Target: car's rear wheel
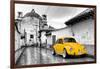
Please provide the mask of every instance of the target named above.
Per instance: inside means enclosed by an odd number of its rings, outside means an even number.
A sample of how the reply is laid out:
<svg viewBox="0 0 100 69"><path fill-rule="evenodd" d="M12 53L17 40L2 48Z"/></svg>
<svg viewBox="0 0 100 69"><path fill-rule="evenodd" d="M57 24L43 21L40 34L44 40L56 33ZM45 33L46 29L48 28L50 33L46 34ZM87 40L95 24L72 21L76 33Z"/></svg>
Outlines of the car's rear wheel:
<svg viewBox="0 0 100 69"><path fill-rule="evenodd" d="M65 48L63 51L62 57L63 55L63 59L64 58L68 57L68 54Z"/></svg>
<svg viewBox="0 0 100 69"><path fill-rule="evenodd" d="M52 55L56 55L54 48L53 50L52 48Z"/></svg>

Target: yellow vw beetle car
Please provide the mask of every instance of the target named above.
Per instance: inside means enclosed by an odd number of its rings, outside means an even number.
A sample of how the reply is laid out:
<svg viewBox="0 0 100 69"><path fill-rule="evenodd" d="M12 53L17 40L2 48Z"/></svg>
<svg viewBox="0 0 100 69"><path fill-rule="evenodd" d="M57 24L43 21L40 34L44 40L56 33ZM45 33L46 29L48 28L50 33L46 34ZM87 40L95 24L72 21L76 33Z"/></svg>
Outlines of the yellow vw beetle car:
<svg viewBox="0 0 100 69"><path fill-rule="evenodd" d="M52 47L53 51L52 52L53 55L59 54L57 55L62 55L63 57L64 58L65 58L69 55L75 56L86 55L87 53L85 46L82 45L77 42L76 42L75 38L71 37L65 37L63 38L59 38L56 42Z"/></svg>

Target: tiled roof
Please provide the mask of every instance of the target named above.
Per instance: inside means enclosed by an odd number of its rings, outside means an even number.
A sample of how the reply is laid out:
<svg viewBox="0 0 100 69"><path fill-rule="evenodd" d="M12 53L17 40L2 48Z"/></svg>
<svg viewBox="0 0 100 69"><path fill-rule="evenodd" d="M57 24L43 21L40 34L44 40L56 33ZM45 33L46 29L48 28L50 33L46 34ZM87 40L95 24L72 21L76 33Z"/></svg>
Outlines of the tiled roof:
<svg viewBox="0 0 100 69"><path fill-rule="evenodd" d="M88 9L84 11L71 19L65 22L66 25L72 25L81 21L91 18L93 18L94 13L94 9Z"/></svg>

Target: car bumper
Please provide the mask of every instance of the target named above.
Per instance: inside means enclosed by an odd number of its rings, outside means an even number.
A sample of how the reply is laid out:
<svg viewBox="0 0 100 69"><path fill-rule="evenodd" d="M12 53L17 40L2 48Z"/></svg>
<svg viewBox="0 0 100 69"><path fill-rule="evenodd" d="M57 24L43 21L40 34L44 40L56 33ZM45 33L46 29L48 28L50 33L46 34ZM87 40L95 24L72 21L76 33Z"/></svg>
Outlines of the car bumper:
<svg viewBox="0 0 100 69"><path fill-rule="evenodd" d="M78 56L82 55L87 54L87 51L83 50L84 51L74 52L74 51L69 53L69 55L76 56Z"/></svg>

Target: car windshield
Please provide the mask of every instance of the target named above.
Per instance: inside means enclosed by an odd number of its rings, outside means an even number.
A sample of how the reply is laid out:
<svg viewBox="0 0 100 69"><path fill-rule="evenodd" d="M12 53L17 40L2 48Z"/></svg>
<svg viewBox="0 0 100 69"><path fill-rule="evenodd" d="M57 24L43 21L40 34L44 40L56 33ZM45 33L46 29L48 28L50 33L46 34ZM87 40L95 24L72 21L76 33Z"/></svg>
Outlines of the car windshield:
<svg viewBox="0 0 100 69"><path fill-rule="evenodd" d="M76 40L73 38L64 38L64 42L75 42L76 44Z"/></svg>

